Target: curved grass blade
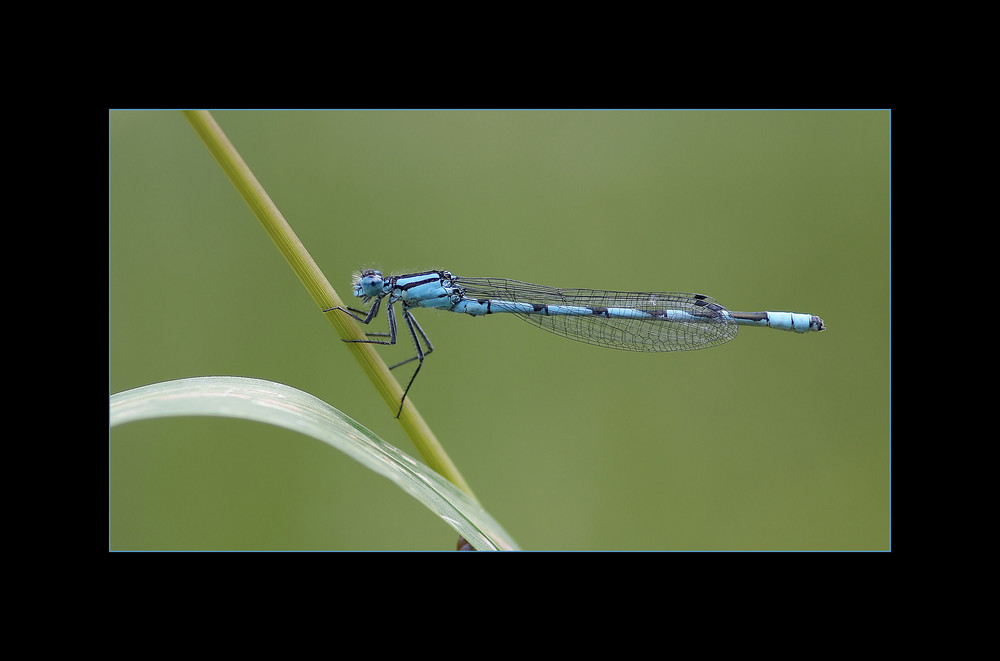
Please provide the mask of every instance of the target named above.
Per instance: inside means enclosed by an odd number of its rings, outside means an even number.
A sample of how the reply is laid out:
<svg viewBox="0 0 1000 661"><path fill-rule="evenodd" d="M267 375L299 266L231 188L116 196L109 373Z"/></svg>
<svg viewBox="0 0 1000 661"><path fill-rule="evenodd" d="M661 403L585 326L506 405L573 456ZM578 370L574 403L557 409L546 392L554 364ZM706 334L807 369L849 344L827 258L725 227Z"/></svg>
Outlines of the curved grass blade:
<svg viewBox="0 0 1000 661"><path fill-rule="evenodd" d="M471 498L434 471L377 437L374 433L333 407L312 395L286 385L264 380L240 377L196 377L154 384L114 394L110 399L110 427L139 420L177 416L214 416L239 418L271 424L302 433L335 447L373 471L389 479L440 517L478 550L518 550L517 545L496 521Z"/></svg>

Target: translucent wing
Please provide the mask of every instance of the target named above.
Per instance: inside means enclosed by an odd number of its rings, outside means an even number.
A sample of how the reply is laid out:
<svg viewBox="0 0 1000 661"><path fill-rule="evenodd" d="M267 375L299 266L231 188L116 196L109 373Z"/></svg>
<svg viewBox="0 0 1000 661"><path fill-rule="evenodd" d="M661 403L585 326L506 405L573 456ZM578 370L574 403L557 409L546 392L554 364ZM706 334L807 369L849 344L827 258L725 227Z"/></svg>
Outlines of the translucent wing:
<svg viewBox="0 0 1000 661"><path fill-rule="evenodd" d="M719 345L734 339L739 327L725 308L709 297L700 294L669 292L623 292L582 289L563 289L499 278L456 277L455 282L468 298L534 305L530 312L526 306L509 306L495 305L495 312L510 312L543 329L577 341L623 350L656 352L700 349Z"/></svg>

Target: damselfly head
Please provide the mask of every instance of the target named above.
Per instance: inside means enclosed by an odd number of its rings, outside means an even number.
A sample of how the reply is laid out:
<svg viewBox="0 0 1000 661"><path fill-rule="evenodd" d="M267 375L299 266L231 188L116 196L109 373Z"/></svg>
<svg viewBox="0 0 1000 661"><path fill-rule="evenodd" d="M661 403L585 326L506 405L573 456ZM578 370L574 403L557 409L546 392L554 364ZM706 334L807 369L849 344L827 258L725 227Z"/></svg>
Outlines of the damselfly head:
<svg viewBox="0 0 1000 661"><path fill-rule="evenodd" d="M382 275L379 271L371 269L367 269L354 273L353 283L355 296L366 300L372 297L377 296L381 293L384 285L384 280Z"/></svg>

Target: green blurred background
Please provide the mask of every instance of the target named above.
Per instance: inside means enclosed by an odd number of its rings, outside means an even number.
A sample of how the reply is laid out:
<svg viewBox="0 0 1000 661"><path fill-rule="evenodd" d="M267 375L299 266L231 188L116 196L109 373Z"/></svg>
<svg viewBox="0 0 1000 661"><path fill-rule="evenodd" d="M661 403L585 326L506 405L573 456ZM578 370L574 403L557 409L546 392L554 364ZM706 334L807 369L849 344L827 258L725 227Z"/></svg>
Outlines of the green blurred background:
<svg viewBox="0 0 1000 661"><path fill-rule="evenodd" d="M486 508L526 550L882 550L890 545L890 119L888 111L217 111L212 113L343 299L351 299L350 274L361 266L402 273L433 268L570 287L701 292L736 310L790 310L823 316L829 330L808 336L745 327L731 344L705 351L649 355L612 351L566 340L507 316L476 318L430 311L416 313L435 345L410 395ZM285 382L333 404L412 456L417 452L181 113L173 111L109 112L109 391L199 375L239 375ZM322 443L287 431L238 420L191 418L135 423L112 430L109 445L109 545L111 549L446 550L454 548L456 533L395 486ZM380 350L389 363L412 355L405 344Z"/></svg>

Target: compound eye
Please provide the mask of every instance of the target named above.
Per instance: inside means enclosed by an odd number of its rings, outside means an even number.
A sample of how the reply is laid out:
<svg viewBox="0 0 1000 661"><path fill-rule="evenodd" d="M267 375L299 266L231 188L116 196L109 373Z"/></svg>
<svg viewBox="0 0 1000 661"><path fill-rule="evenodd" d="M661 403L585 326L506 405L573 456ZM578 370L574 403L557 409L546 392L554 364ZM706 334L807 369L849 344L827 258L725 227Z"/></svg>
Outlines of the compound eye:
<svg viewBox="0 0 1000 661"><path fill-rule="evenodd" d="M376 296L380 294L384 285L384 281L381 274L375 270L364 274L358 282L357 289L363 296Z"/></svg>

